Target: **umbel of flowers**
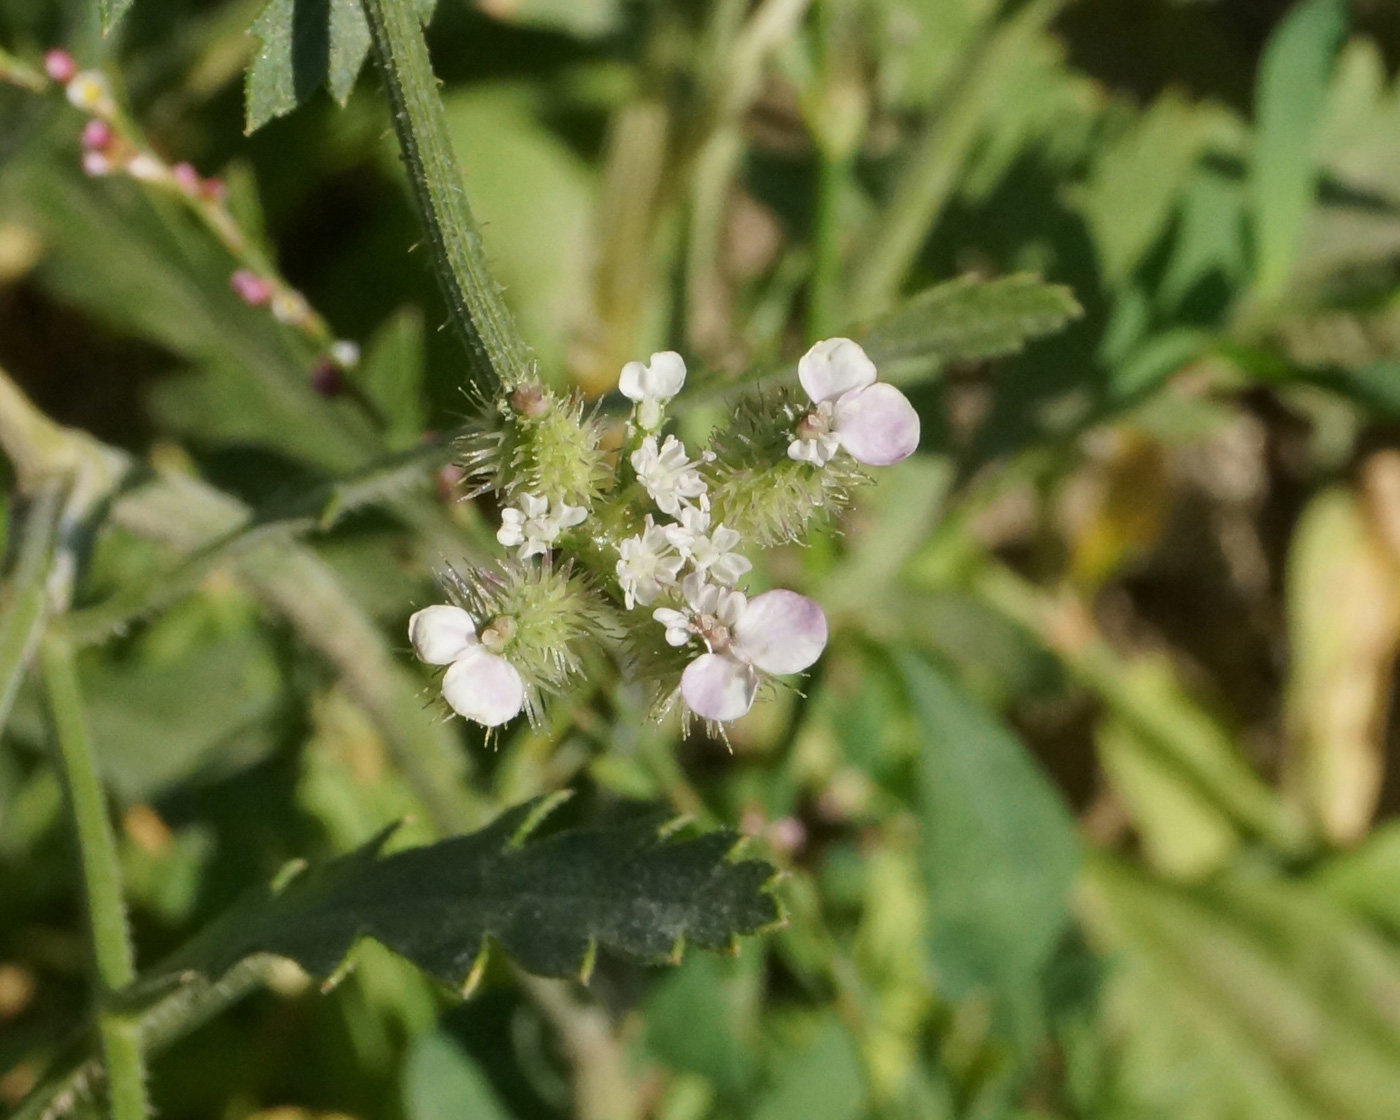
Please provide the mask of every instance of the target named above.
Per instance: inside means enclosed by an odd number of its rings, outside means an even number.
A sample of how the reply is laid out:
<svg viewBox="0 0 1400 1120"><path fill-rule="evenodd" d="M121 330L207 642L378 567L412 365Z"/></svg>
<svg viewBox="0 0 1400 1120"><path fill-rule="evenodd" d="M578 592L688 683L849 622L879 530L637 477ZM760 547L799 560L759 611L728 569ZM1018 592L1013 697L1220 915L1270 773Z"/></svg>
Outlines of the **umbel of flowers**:
<svg viewBox="0 0 1400 1120"><path fill-rule="evenodd" d="M827 621L817 602L788 589L750 589L750 550L803 539L816 519L833 516L847 504L852 488L868 479L863 468L892 465L913 453L919 439L919 417L899 389L878 380L877 368L857 343L839 337L816 343L798 363L798 385L749 396L697 455L665 429L667 408L684 387L687 371L679 354L667 351L623 367L618 388L634 405L621 434L576 396L561 396L532 381L506 387L483 401L462 449L462 463L478 494L494 492L501 510L497 539L505 553L495 566L446 574L449 602L415 612L408 633L419 659L445 669L440 687L448 706L465 718L496 728L524 712L538 722L545 696L562 692L604 658L651 689L657 718L678 703L717 730L748 712L765 681L804 672L820 657L828 637Z"/></svg>

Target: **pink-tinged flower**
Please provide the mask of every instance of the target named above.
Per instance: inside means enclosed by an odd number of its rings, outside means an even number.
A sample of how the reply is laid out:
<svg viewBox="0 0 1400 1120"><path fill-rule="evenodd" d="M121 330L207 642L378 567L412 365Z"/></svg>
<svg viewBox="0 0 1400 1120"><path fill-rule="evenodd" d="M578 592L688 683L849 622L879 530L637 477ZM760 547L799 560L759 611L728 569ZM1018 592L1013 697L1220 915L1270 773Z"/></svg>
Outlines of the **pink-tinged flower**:
<svg viewBox="0 0 1400 1120"><path fill-rule="evenodd" d="M86 122L81 134L81 144L84 150L90 152L104 152L112 145L115 139L115 135L111 127L107 122L97 118L92 118Z"/></svg>
<svg viewBox="0 0 1400 1120"><path fill-rule="evenodd" d="M204 179L200 185L199 192L205 199L217 203L223 201L227 195L227 189L225 183L217 177L209 177Z"/></svg>
<svg viewBox="0 0 1400 1120"><path fill-rule="evenodd" d="M71 54L65 50L56 48L46 52L43 58L43 64L45 72L51 80L64 85L71 81L78 71L77 63Z"/></svg>
<svg viewBox="0 0 1400 1120"><path fill-rule="evenodd" d="M173 165L170 169L170 175L178 186L187 193L193 195L199 194L202 183L201 177L193 165L184 160Z"/></svg>
<svg viewBox="0 0 1400 1120"><path fill-rule="evenodd" d="M272 299L273 289L269 282L248 269L238 269L230 275L230 285L235 294L246 304L251 307L265 306Z"/></svg>
<svg viewBox="0 0 1400 1120"><path fill-rule="evenodd" d="M82 166L85 173L92 177L101 177L113 173L117 167L106 153L98 151L87 151L82 154Z"/></svg>
<svg viewBox="0 0 1400 1120"><path fill-rule="evenodd" d="M456 606L442 604L428 607L415 613L409 621L409 636L418 658L428 664L448 667L442 681L442 696L457 714L488 727L497 727L518 715L524 705L525 687L519 672L506 660L491 651L477 634L474 622L466 611Z"/></svg>
<svg viewBox="0 0 1400 1120"><path fill-rule="evenodd" d="M623 395L638 404L637 417L639 426L648 432L659 427L663 405L679 393L685 382L686 368L683 358L674 351L652 353L650 365L635 361L629 362L622 368L618 388Z"/></svg>
<svg viewBox="0 0 1400 1120"><path fill-rule="evenodd" d="M788 451L790 458L823 466L842 448L862 465L889 466L909 456L918 447L921 421L909 401L897 388L877 381L877 368L858 344L846 338L834 338L817 342L798 363L799 380L815 406L798 424Z"/></svg>
<svg viewBox="0 0 1400 1120"><path fill-rule="evenodd" d="M696 634L704 640L708 651L691 662L682 674L681 693L687 706L700 717L722 723L742 717L751 707L763 674L782 675L799 672L813 665L826 645L828 630L824 613L813 600L789 590L772 590L749 600L741 593L707 585L697 573L683 581L688 610L657 609L652 616L666 627L668 644L682 645Z"/></svg>

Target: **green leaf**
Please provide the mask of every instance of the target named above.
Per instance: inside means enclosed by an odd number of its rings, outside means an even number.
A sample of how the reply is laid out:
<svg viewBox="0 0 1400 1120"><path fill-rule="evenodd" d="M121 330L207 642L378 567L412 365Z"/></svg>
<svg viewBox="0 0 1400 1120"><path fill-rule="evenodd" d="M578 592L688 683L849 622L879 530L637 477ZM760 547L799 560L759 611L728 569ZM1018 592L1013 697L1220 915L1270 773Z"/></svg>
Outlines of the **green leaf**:
<svg viewBox="0 0 1400 1120"><path fill-rule="evenodd" d="M517 805L480 832L386 855L380 853L392 830L387 830L355 852L256 893L141 982L135 1000L191 973L213 979L254 953L289 957L317 976L333 975L359 937L373 937L446 984L470 988L483 965L489 938L526 970L541 975L587 977L598 946L648 960L677 960L685 942L727 950L739 935L757 933L776 924L781 914L768 888L777 873L765 862L732 859L739 838L730 831L716 831L689 838L671 838L667 816L653 809L624 824L573 829L531 842L525 840L562 797Z"/></svg>
<svg viewBox="0 0 1400 1120"><path fill-rule="evenodd" d="M1080 848L1068 809L1018 739L924 659L906 653L897 658L922 736L917 779L922 821L922 863L929 893L931 958L941 978L956 995L978 988L990 989L1020 1031L1031 1025L1038 1014L1035 999L1038 976L1069 926L1068 895L1080 862Z"/></svg>
<svg viewBox="0 0 1400 1120"><path fill-rule="evenodd" d="M1336 53L1348 29L1347 0L1304 0L1291 10L1269 39L1260 63L1256 89L1257 120L1255 146L1250 174L1256 253L1255 281L1262 296L1277 295L1287 281L1302 242L1305 224L1314 200L1318 175L1316 144L1327 97L1329 76Z"/></svg>
<svg viewBox="0 0 1400 1120"><path fill-rule="evenodd" d="M384 443L395 449L411 447L421 439L426 422L423 388L425 365L422 314L415 308L403 308L378 328L368 344L359 374L360 383L385 420Z"/></svg>
<svg viewBox="0 0 1400 1120"><path fill-rule="evenodd" d="M405 1120L510 1120L511 1114L500 1102L483 1070L461 1047L442 1031L431 1031L414 1040L404 1067L402 1088Z"/></svg>
<svg viewBox="0 0 1400 1120"><path fill-rule="evenodd" d="M99 0L98 6L101 25L104 36L114 29L131 5L134 0Z"/></svg>
<svg viewBox="0 0 1400 1120"><path fill-rule="evenodd" d="M1054 333L1082 315L1082 309L1069 289L1026 273L987 281L964 277L932 287L910 299L891 315L875 323L860 341L880 369L882 381L906 382L933 374L952 361L990 358L1018 353L1029 340Z"/></svg>
<svg viewBox="0 0 1400 1120"><path fill-rule="evenodd" d="M807 1120L813 1116L826 1120L854 1120L864 1114L865 1094L860 1060L850 1035L833 1015L826 1018L816 1036L796 1046L782 1048L774 1063L772 1087L758 1101L752 1114L756 1120Z"/></svg>
<svg viewBox="0 0 1400 1120"><path fill-rule="evenodd" d="M371 45L371 35L359 0L271 0L250 26L250 33L262 41L248 68L245 96L246 130L250 134L274 118L292 112L324 84L342 106L347 102ZM430 17L436 0L413 0L423 22Z"/></svg>

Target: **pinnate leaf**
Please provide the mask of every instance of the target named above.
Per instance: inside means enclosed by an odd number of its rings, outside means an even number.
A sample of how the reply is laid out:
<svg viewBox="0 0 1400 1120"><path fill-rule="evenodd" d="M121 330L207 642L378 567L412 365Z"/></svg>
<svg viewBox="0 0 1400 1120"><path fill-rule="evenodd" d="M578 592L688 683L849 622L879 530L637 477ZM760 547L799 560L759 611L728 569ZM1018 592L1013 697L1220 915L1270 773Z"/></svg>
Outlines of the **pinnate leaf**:
<svg viewBox="0 0 1400 1120"><path fill-rule="evenodd" d="M250 134L274 118L290 113L324 84L342 106L349 97L372 42L369 29L359 0L270 0L249 29L261 42L248 68L246 90L246 129ZM402 0L414 4L423 22L430 18L436 0Z"/></svg>
<svg viewBox="0 0 1400 1120"><path fill-rule="evenodd" d="M881 371L882 380L906 381L935 372L951 361L993 358L1019 352L1029 340L1056 332L1083 313L1068 287L1046 283L1032 274L1018 274L988 281L965 276L925 290L875 325L860 340Z"/></svg>
<svg viewBox="0 0 1400 1120"><path fill-rule="evenodd" d="M727 830L680 838L671 836L666 813L649 810L622 824L577 828L528 842L528 835L562 797L512 807L482 831L387 855L380 854L392 828L350 854L259 891L141 981L130 997L138 1004L192 973L213 979L253 954L269 953L293 959L315 976L333 975L359 937L372 937L447 984L471 987L489 937L528 972L549 976L586 976L598 946L648 960L675 960L686 941L713 949L727 949L739 935L759 932L779 921L779 909L768 889L776 873L766 862L731 859L739 838Z"/></svg>

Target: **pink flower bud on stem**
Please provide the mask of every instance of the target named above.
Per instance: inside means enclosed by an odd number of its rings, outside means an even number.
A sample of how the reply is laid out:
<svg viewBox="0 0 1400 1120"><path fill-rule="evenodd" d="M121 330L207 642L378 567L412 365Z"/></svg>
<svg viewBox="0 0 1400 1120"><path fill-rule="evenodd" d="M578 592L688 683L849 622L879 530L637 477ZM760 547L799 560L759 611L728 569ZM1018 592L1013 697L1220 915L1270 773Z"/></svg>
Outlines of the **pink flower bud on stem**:
<svg viewBox="0 0 1400 1120"><path fill-rule="evenodd" d="M312 367L309 378L311 386L318 395L328 398L338 396L346 387L344 372L334 360L328 357L321 357Z"/></svg>
<svg viewBox="0 0 1400 1120"><path fill-rule="evenodd" d="M202 182L201 177L193 165L182 160L171 167L171 175L176 184L186 193L192 195L197 195L201 192Z"/></svg>
<svg viewBox="0 0 1400 1120"><path fill-rule="evenodd" d="M78 73L78 66L72 55L63 49L55 48L46 52L43 59L44 70L50 79L58 83L66 85Z"/></svg>
<svg viewBox="0 0 1400 1120"><path fill-rule="evenodd" d="M273 294L272 284L249 269L238 269L230 276L230 286L237 296L247 305L251 307L265 306L271 301Z"/></svg>
<svg viewBox="0 0 1400 1120"><path fill-rule="evenodd" d="M81 144L84 150L90 152L105 152L111 147L115 140L115 135L110 125L101 119L93 118L86 122L81 134Z"/></svg>

